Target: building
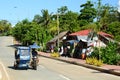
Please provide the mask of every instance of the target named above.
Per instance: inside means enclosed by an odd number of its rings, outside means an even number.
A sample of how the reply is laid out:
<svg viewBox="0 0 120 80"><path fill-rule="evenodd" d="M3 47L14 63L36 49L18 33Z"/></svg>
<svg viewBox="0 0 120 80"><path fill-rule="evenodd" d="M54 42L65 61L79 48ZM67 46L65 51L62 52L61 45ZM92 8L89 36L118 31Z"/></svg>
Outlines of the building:
<svg viewBox="0 0 120 80"><path fill-rule="evenodd" d="M47 42L46 46L47 50L51 50L51 47L56 48L54 47L58 47L58 43L60 47L60 44L66 36L67 36L72 32L68 31L63 31L65 32L62 32L58 35L53 38L49 41Z"/></svg>

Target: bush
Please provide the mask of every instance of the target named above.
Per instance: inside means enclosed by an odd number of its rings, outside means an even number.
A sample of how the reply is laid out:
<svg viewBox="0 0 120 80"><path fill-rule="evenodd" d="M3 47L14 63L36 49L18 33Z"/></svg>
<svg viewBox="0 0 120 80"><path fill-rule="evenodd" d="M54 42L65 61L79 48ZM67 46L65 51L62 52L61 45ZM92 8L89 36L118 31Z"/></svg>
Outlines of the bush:
<svg viewBox="0 0 120 80"><path fill-rule="evenodd" d="M86 63L92 65L98 66L102 66L103 62L102 60L98 60L97 58L93 57L91 58L86 58Z"/></svg>
<svg viewBox="0 0 120 80"><path fill-rule="evenodd" d="M60 54L56 52L54 52L50 54L52 55L50 56L55 57L60 57Z"/></svg>
<svg viewBox="0 0 120 80"><path fill-rule="evenodd" d="M117 65L117 64L120 60L120 54L118 54L117 49L118 45L115 43L111 43L111 42L104 48L100 48L100 52L98 48L95 48L93 53L92 53L91 57L96 57L98 60L100 58L103 62L104 63L114 65L112 64L116 65Z"/></svg>

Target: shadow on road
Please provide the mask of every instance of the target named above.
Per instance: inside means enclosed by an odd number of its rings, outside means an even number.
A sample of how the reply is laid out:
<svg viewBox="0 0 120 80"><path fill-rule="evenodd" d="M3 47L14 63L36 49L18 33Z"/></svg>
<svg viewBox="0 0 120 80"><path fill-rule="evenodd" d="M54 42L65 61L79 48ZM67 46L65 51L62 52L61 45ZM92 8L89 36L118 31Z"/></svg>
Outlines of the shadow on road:
<svg viewBox="0 0 120 80"><path fill-rule="evenodd" d="M14 66L8 66L8 68L13 69L15 69Z"/></svg>
<svg viewBox="0 0 120 80"><path fill-rule="evenodd" d="M103 73L105 72L95 71L93 72L91 73Z"/></svg>
<svg viewBox="0 0 120 80"><path fill-rule="evenodd" d="M15 44L13 45L8 45L8 47L11 47L16 48L20 46L24 46L20 44Z"/></svg>
<svg viewBox="0 0 120 80"><path fill-rule="evenodd" d="M8 66L8 68L15 70L26 70L30 69L32 70L34 69L30 67L26 68L14 68L14 66Z"/></svg>

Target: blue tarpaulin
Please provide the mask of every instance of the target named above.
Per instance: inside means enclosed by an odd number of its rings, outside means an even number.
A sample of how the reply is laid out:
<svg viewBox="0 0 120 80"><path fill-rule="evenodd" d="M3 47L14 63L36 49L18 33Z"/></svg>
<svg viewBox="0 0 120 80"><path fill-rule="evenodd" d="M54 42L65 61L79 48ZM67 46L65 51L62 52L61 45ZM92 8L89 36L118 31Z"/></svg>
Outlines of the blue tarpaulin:
<svg viewBox="0 0 120 80"><path fill-rule="evenodd" d="M40 48L40 46L39 46L35 43L32 45L30 45L30 48Z"/></svg>

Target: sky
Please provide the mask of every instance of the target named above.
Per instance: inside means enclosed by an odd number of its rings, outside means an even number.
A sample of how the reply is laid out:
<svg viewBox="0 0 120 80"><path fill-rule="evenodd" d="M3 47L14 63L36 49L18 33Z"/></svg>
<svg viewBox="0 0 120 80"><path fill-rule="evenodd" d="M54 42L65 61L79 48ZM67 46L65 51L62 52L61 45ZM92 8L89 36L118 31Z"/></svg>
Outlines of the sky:
<svg viewBox="0 0 120 80"><path fill-rule="evenodd" d="M87 0L0 0L0 20L7 20L14 25L19 21L23 21L22 20L27 18L28 20L32 20L36 14L37 14L41 15L41 11L42 9L46 9L50 12L48 13L52 13L56 14L58 8L61 8L63 6L67 6L69 10L73 11L74 12L78 12L79 14L80 9L80 5L86 3ZM120 0L102 0L102 4L108 4L112 6L114 6L120 8L119 3L120 5ZM91 0L95 5L95 2L98 0Z"/></svg>

